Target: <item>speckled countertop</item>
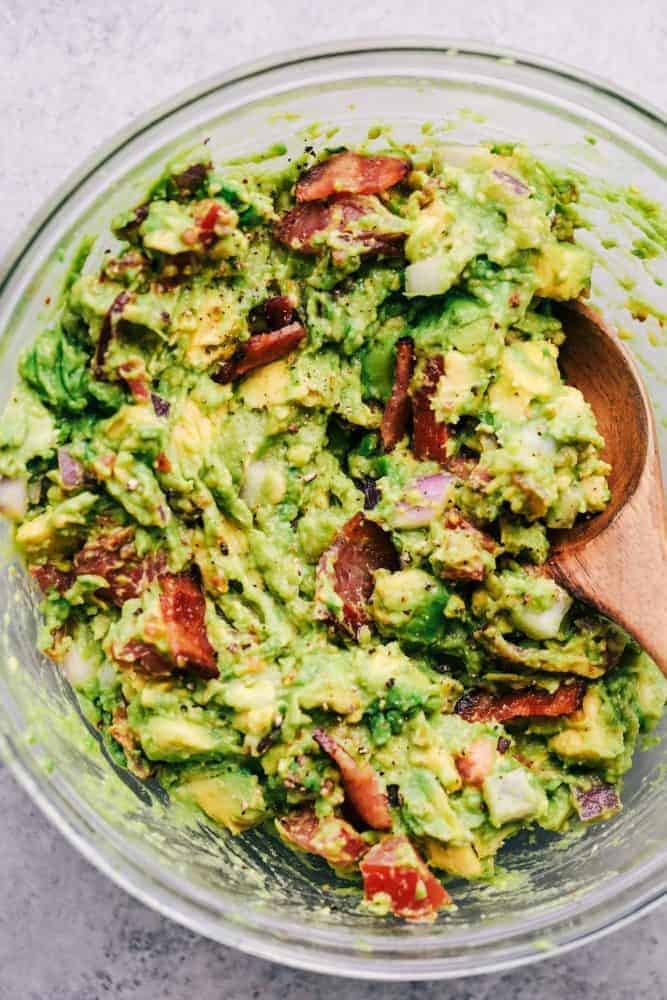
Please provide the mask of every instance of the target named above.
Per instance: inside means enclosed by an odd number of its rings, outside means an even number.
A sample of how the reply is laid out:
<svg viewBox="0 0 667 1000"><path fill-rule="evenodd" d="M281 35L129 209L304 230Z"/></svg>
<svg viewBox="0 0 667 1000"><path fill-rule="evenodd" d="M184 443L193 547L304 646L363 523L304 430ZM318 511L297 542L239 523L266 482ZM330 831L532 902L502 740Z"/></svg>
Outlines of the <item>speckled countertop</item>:
<svg viewBox="0 0 667 1000"><path fill-rule="evenodd" d="M137 114L197 79L275 50L339 38L401 33L476 40L526 50L588 69L663 106L667 101L667 9L663 0L560 0L556 5L545 0L411 0L411 4L342 0L328 6L302 0L257 0L241 6L222 0L87 0L0 0L0 253L50 192L93 148ZM50 826L0 764L0 1000L183 1000L192 996L200 1000L306 1000L333 995L342 1000L446 997L450 1000L558 1000L567 994L568 1000L660 1000L667 997L667 908L658 909L638 922L589 947L523 970L443 984L373 985L291 971L241 954L196 936L141 906L86 863Z"/></svg>

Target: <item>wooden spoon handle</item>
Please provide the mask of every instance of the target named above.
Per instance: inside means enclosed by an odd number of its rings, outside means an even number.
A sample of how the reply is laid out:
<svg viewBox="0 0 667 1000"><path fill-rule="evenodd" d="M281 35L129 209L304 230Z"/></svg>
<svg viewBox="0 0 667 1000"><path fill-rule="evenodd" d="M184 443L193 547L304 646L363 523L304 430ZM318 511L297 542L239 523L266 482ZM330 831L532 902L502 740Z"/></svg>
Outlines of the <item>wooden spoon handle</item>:
<svg viewBox="0 0 667 1000"><path fill-rule="evenodd" d="M547 567L553 578L571 593L622 626L647 652L667 676L667 526L662 484L658 457L654 452L652 460L648 462L635 493L603 531L585 544L566 549L549 561Z"/></svg>

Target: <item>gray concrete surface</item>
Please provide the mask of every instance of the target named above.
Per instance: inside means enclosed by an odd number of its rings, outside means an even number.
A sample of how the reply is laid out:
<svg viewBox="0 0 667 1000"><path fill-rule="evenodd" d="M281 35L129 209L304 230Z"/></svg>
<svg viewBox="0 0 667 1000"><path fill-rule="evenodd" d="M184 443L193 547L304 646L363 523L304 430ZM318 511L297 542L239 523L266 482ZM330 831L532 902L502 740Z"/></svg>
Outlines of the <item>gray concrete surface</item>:
<svg viewBox="0 0 667 1000"><path fill-rule="evenodd" d="M291 46L347 37L406 33L465 38L533 51L600 74L664 107L667 102L667 9L663 0L559 0L558 4L539 0L412 0L409 4L348 0L325 5L303 0L254 0L250 3L137 0L50 0L0 0L0 253L62 178L99 143L137 114L186 85L236 63ZM295 972L244 956L195 936L138 904L83 861L28 801L6 771L0 770L0 1000L150 1000L195 998L309 1000L334 994L341 1000L447 997L451 1000L556 1000L566 995L571 1000L661 1000L667 996L667 909L661 909L589 948L522 970L450 984L371 985Z"/></svg>

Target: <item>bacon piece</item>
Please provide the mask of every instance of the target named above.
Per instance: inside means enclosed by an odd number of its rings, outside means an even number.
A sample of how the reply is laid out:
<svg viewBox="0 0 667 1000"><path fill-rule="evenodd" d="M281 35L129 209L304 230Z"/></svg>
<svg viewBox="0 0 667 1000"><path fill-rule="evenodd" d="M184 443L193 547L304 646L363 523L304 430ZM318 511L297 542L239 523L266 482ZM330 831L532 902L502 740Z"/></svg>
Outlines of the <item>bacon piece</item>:
<svg viewBox="0 0 667 1000"><path fill-rule="evenodd" d="M455 707L455 712L469 722L504 721L522 717L555 717L572 714L581 707L587 686L583 680L578 679L570 683L561 683L553 693L537 688L496 694L481 690L467 692L460 698Z"/></svg>
<svg viewBox="0 0 667 1000"><path fill-rule="evenodd" d="M177 667L189 667L204 677L217 677L219 673L214 650L208 638L205 623L205 598L200 588L188 574L165 574L160 577L161 590L160 604L167 631L167 639L171 654Z"/></svg>
<svg viewBox="0 0 667 1000"><path fill-rule="evenodd" d="M296 186L296 202L309 202L328 198L332 195L344 193L362 195L378 194L392 187L404 179L410 170L410 164L408 160L394 156L366 156L351 152L341 152L314 166L301 175Z"/></svg>
<svg viewBox="0 0 667 1000"><path fill-rule="evenodd" d="M162 654L149 644L139 640L130 640L122 649L114 651L114 658L123 664L131 666L143 674L154 677L169 677L174 671L173 665L168 657Z"/></svg>
<svg viewBox="0 0 667 1000"><path fill-rule="evenodd" d="M456 766L465 784L480 787L485 779L492 771L496 756L497 744L491 738L482 737L472 743L466 751L455 759Z"/></svg>
<svg viewBox="0 0 667 1000"><path fill-rule="evenodd" d="M130 728L127 717L126 704L119 704L115 709L112 716L112 724L109 728L108 732L121 746L125 754L128 769L135 775L142 780L151 776L153 771L143 755L141 745L136 733Z"/></svg>
<svg viewBox="0 0 667 1000"><path fill-rule="evenodd" d="M391 829L392 822L387 803L387 795L382 791L377 773L370 764L357 762L337 741L320 729L313 731L313 738L325 753L329 755L339 768L346 796L360 818L372 829L381 830Z"/></svg>
<svg viewBox="0 0 667 1000"><path fill-rule="evenodd" d="M399 559L389 534L374 522L368 519L360 512L346 523L330 548L322 555L318 568L318 576L331 582L334 591L343 601L341 626L356 637L361 628L371 620L366 607L374 588L374 572L382 567L394 571L399 570Z"/></svg>
<svg viewBox="0 0 667 1000"><path fill-rule="evenodd" d="M196 163L189 166L180 173L171 175L171 179L181 196L186 199L192 197L196 191L200 188L206 178L211 167L211 162L205 163Z"/></svg>
<svg viewBox="0 0 667 1000"><path fill-rule="evenodd" d="M33 565L29 566L29 572L36 581L44 594L50 589L54 589L60 594L65 593L73 583L73 574L69 572L60 571L52 562L40 565Z"/></svg>
<svg viewBox="0 0 667 1000"><path fill-rule="evenodd" d="M165 574L160 575L160 606L162 622L168 652L159 651L149 641L131 640L121 649L114 652L116 659L152 676L169 676L177 670L189 670L206 680L219 676L215 652L209 641L205 624L205 598L197 583L187 574Z"/></svg>
<svg viewBox="0 0 667 1000"><path fill-rule="evenodd" d="M281 217L276 230L278 240L295 250L308 254L315 254L327 244L324 239L316 241L315 237L328 231L353 245L356 251L364 254L395 253L405 237L405 232L391 231L383 232L376 228L352 230L351 224L364 216L390 214L377 199L365 196L341 195L326 202L309 202L297 205ZM334 251L334 260L338 255Z"/></svg>
<svg viewBox="0 0 667 1000"><path fill-rule="evenodd" d="M276 821L277 828L282 838L302 850L323 857L332 865L354 864L368 851L369 846L349 823L337 817L328 817L320 820L310 808L289 813Z"/></svg>
<svg viewBox="0 0 667 1000"><path fill-rule="evenodd" d="M99 535L86 543L74 559L74 576L89 575L102 577L107 583L107 587L102 587L96 592L99 598L120 607L128 600L139 596L155 576L159 565L152 559L139 559L132 541L133 531L129 526Z"/></svg>
<svg viewBox="0 0 667 1000"><path fill-rule="evenodd" d="M409 394L409 385L413 370L414 362L414 344L410 338L401 338L396 345L396 353L394 381L390 398L385 408L380 428L383 447L388 452L394 449L406 432L411 413L411 402Z"/></svg>
<svg viewBox="0 0 667 1000"><path fill-rule="evenodd" d="M438 910L451 902L449 895L421 858L408 838L402 834L385 838L369 850L360 863L364 886L364 899L370 903L379 894L389 896L392 914L412 921L433 921Z"/></svg>
<svg viewBox="0 0 667 1000"><path fill-rule="evenodd" d="M413 450L416 457L421 460L432 460L445 465L448 457L446 447L449 435L448 425L437 420L431 404L440 379L444 373L444 358L440 355L436 355L427 360L424 366L421 385L414 393L412 402L413 416Z"/></svg>
<svg viewBox="0 0 667 1000"><path fill-rule="evenodd" d="M299 205L285 213L279 220L276 231L276 235L279 241L294 249L306 253L316 253L318 248L313 245L313 237L317 234L326 230L331 224L333 211L332 206L322 203L315 202L309 204Z"/></svg>
<svg viewBox="0 0 667 1000"><path fill-rule="evenodd" d="M259 367L280 359L295 350L308 334L305 328L297 321L277 330L252 335L238 350L235 356L229 361L223 363L213 377L216 382L227 383Z"/></svg>
<svg viewBox="0 0 667 1000"><path fill-rule="evenodd" d="M155 466L158 471L162 473L168 473L172 471L172 466L170 461L164 452L159 452L156 457L155 462Z"/></svg>
<svg viewBox="0 0 667 1000"><path fill-rule="evenodd" d="M100 329L94 359L94 368L95 376L99 379L103 377L103 367L107 351L116 327L127 305L132 300L132 293L123 290L114 299L103 319Z"/></svg>

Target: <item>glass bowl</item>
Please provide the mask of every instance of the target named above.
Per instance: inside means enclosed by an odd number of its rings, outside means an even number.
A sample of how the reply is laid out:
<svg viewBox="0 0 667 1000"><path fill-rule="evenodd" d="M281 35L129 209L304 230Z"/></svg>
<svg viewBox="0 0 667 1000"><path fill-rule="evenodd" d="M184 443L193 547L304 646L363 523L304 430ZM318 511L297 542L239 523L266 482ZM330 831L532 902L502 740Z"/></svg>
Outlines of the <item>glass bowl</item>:
<svg viewBox="0 0 667 1000"><path fill-rule="evenodd" d="M500 857L506 875L495 885L452 884L451 892L458 905L431 926L404 924L360 912L357 894L345 890L316 858L299 858L273 841L267 849L256 831L234 839L180 813L157 787L142 785L112 764L77 712L75 699L60 673L35 651L36 594L5 537L0 578L0 603L5 609L0 638L0 724L3 754L15 775L53 822L90 861L142 901L200 933L250 953L290 965L336 974L381 979L428 979L453 977L510 967L580 944L624 923L661 900L667 887L666 784L662 781L667 753L659 743L639 753L625 786L623 811L615 819L564 839L545 834L514 839ZM642 218L605 194L603 184L634 185L647 195L667 204L667 142L661 114L572 71L506 52L418 40L348 43L339 52L321 48L287 54L278 61L245 66L190 90L138 121L99 152L57 192L5 260L0 295L3 405L12 385L18 353L45 321L82 236L107 232L109 220L119 209L139 202L148 182L171 156L208 137L213 157L242 156L284 141L290 149L309 141L341 144L365 138L370 127L391 125L400 140L437 135L445 142L523 141L547 160L579 170L600 185L582 198L582 209L595 227L581 236L600 251L599 238L610 231L617 248L600 252L592 296L632 340L658 411L666 400L664 331L660 323L661 263L632 256ZM104 236L93 248L91 268L111 244ZM646 317L648 301L658 314ZM636 303L627 308L630 287Z"/></svg>

